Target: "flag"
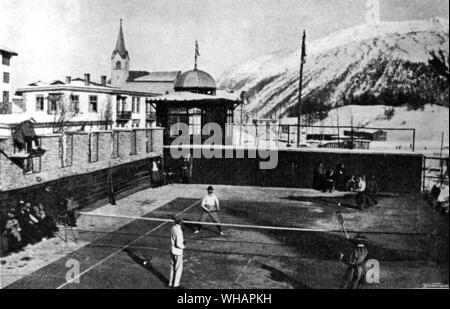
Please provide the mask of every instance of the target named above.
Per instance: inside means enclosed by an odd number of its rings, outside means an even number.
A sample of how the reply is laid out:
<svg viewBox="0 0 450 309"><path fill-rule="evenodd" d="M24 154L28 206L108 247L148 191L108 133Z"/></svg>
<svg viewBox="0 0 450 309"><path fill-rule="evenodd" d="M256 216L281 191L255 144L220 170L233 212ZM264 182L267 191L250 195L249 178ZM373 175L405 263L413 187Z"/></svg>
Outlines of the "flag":
<svg viewBox="0 0 450 309"><path fill-rule="evenodd" d="M195 54L196 56L200 56L198 43L199 42L195 41Z"/></svg>
<svg viewBox="0 0 450 309"><path fill-rule="evenodd" d="M306 41L305 43L306 37L306 33L307 32L303 31L302 43L301 60L303 64L306 62Z"/></svg>

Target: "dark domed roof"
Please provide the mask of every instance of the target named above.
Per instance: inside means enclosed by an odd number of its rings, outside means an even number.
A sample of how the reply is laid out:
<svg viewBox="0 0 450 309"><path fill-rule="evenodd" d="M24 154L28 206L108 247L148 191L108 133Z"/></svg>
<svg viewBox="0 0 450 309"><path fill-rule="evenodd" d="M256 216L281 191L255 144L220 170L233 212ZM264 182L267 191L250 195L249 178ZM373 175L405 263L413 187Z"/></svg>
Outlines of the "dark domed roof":
<svg viewBox="0 0 450 309"><path fill-rule="evenodd" d="M216 84L212 76L206 72L196 69L188 71L183 73L176 79L174 87L175 89L190 88L211 88L216 89Z"/></svg>

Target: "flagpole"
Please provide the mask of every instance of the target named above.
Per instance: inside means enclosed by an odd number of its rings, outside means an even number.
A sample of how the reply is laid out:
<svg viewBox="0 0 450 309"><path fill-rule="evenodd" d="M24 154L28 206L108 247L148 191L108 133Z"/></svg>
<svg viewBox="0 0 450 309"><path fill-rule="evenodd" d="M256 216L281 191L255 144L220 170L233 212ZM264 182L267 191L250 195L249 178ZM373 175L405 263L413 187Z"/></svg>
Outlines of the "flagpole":
<svg viewBox="0 0 450 309"><path fill-rule="evenodd" d="M195 42L194 51L195 57L195 61L194 70L197 70L197 60L198 48L198 44L196 40Z"/></svg>
<svg viewBox="0 0 450 309"><path fill-rule="evenodd" d="M297 147L300 147L301 124L301 102L302 90L303 70L303 65L305 61L304 59L306 55L305 52L305 47L306 33L304 29L303 31L302 41L301 58L300 69L299 86L298 107L298 114L297 135Z"/></svg>

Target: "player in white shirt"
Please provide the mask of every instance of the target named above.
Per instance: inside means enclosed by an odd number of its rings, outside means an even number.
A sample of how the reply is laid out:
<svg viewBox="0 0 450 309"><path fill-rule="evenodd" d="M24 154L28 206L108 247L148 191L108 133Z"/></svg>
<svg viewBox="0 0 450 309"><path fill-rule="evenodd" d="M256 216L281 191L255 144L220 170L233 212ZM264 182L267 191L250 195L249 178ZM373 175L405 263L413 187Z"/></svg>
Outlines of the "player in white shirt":
<svg viewBox="0 0 450 309"><path fill-rule="evenodd" d="M207 193L204 197L201 204L202 210L202 214L199 221L201 222L205 222L209 216L211 218L213 222L218 223L217 227L218 229L219 234L223 236L224 234L221 229L220 222L219 218L217 213L221 211L220 210L219 201L217 197L213 192L213 188L214 187L210 186L207 189ZM197 227L197 229L193 232L195 233L199 233L199 229L201 228L201 225Z"/></svg>
<svg viewBox="0 0 450 309"><path fill-rule="evenodd" d="M178 217L174 219L175 224L172 228L170 237L171 241L171 268L170 273L169 286L173 288L180 288L180 282L183 269L183 251L185 248L185 244L182 230L181 225L183 222L182 218Z"/></svg>

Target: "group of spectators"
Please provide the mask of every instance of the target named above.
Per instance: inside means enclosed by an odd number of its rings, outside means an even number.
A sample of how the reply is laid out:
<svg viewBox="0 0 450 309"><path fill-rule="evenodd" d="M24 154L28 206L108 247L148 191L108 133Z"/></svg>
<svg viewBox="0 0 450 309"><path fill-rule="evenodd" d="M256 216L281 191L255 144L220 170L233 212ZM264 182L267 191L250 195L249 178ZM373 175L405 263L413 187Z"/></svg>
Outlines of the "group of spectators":
<svg viewBox="0 0 450 309"><path fill-rule="evenodd" d="M7 210L5 220L2 220L1 232L2 240L2 247L7 247L2 249L6 251L1 253L17 252L25 246L29 244L34 244L44 239L53 237L57 229L56 223L53 217L48 214L46 209L41 202L33 205L30 202L20 201L16 207L12 207Z"/></svg>
<svg viewBox="0 0 450 309"><path fill-rule="evenodd" d="M191 174L191 159L190 155L181 158L173 162L171 166L163 169L161 161L157 160L152 163L152 187L158 187L163 185L172 184L176 182L187 184L190 182Z"/></svg>
<svg viewBox="0 0 450 309"><path fill-rule="evenodd" d="M357 193L355 198L357 207L361 210L375 206L378 202L376 197L379 191L378 183L376 181L375 176L371 176L368 180L364 174L354 176L356 175L348 175L345 168L345 165L341 163L334 168L321 161L316 166L314 170L313 183L313 189L324 192L332 193L336 190L342 192L355 192Z"/></svg>
<svg viewBox="0 0 450 309"><path fill-rule="evenodd" d="M448 165L448 159L447 162L447 166L443 171L441 175L439 180L435 183L430 191L426 195L427 199L432 206L434 210L441 213L445 215L449 215L449 188Z"/></svg>

